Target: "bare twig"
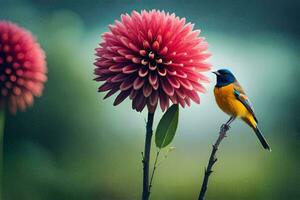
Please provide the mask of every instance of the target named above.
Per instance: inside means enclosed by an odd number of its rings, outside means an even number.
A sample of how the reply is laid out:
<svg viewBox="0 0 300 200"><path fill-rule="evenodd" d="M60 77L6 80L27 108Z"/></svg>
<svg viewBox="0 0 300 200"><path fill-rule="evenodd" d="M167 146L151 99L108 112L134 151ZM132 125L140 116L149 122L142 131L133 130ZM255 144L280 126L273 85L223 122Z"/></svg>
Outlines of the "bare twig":
<svg viewBox="0 0 300 200"><path fill-rule="evenodd" d="M168 156L169 153L175 149L175 147L169 147L168 151L167 152L160 161L159 158L159 156L162 149L157 149L156 155L154 163L153 168L151 175L149 187L149 194L151 191L151 189L153 185L152 183L153 183L154 176L157 169Z"/></svg>
<svg viewBox="0 0 300 200"><path fill-rule="evenodd" d="M198 200L203 200L205 199L205 195L207 188L208 182L210 175L212 172L212 168L216 161L217 161L216 154L216 153L221 142L226 136L227 131L230 129L230 124L235 118L231 117L229 120L226 124L223 124L220 129L219 136L217 140L213 146L212 150L207 167L205 170L204 178L203 180L201 189Z"/></svg>
<svg viewBox="0 0 300 200"><path fill-rule="evenodd" d="M154 176L155 173L158 166L157 164L160 152L161 149L157 150L157 151L155 159L153 168L150 180L149 189L149 194L151 189Z"/></svg>

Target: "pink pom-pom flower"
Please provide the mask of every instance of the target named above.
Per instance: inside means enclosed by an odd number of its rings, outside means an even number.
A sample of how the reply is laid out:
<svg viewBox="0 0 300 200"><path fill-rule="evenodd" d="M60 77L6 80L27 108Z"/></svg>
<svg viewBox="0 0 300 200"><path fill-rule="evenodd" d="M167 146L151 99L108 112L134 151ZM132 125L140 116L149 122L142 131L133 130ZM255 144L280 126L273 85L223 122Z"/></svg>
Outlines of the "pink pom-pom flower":
<svg viewBox="0 0 300 200"><path fill-rule="evenodd" d="M45 74L47 70L46 65L44 52L40 47L31 34L31 33L13 23L5 21L0 21L0 105L2 109L8 108L11 113L15 113L19 110L24 111L28 105L29 106L33 105L33 96L40 96L42 93L44 83L47 78Z"/></svg>
<svg viewBox="0 0 300 200"><path fill-rule="evenodd" d="M163 11L152 10L148 12L144 10L140 13L133 11L131 15L126 14L121 16L121 21L115 21L115 24L109 26L110 32L107 32L102 35L103 40L100 44L100 47L96 49L96 54L97 58L95 63L96 67L95 71L96 81L106 81L99 88L99 92L109 91L104 98L108 97L119 91L113 105L118 105L128 97L132 100L132 108L138 111L142 111L147 104L149 112L154 112L158 103L163 111L167 109L170 101L175 104L179 104L183 107L190 104L191 100L197 103L201 103L197 92L205 92L202 82L208 82L208 78L204 76L201 72L210 70L211 65L206 62L207 58L211 55L207 52L208 46L203 37L199 37L200 30L193 30L193 24L185 22L185 18L176 17L175 14L170 14Z"/></svg>

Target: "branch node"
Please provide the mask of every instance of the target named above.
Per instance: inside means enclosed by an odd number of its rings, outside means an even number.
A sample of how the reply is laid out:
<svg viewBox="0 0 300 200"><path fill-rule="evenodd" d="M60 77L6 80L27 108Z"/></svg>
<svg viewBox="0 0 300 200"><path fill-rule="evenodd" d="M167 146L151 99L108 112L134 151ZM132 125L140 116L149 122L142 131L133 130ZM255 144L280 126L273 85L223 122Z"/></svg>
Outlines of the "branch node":
<svg viewBox="0 0 300 200"><path fill-rule="evenodd" d="M142 163L146 162L144 160L144 155L142 151L141 153L142 159Z"/></svg>

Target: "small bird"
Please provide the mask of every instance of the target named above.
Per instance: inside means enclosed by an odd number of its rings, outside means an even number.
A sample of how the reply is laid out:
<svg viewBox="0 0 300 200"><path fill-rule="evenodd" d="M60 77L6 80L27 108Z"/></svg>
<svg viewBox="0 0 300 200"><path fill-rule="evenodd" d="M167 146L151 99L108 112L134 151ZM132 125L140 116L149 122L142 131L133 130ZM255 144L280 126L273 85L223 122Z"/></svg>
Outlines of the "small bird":
<svg viewBox="0 0 300 200"><path fill-rule="evenodd" d="M245 122L253 129L262 145L267 150L272 151L269 145L257 126L258 122L256 117L252 106L249 100L241 86L233 74L229 70L225 69L220 69L220 70L213 72L217 78L217 82L214 89L214 93L216 101L219 107L226 113L231 116L226 125L230 125L236 118L241 118Z"/></svg>

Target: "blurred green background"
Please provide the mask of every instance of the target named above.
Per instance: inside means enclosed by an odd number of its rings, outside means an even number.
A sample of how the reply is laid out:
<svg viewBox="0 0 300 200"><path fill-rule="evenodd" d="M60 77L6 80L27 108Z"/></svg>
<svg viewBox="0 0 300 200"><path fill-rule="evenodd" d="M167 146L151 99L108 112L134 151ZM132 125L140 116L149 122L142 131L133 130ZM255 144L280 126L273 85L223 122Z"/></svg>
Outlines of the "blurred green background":
<svg viewBox="0 0 300 200"><path fill-rule="evenodd" d="M93 81L93 73L94 51L101 39L99 35L108 30L107 25L114 22L122 13L145 9L159 9L175 13L194 23L196 28L202 30L202 36L206 37L213 55L210 59L216 70L221 66L228 66L236 75L251 99L259 119L261 129L270 143L273 150L270 154L262 149L252 131L239 120L234 123L228 137L222 143L207 194L207 200L280 200L284 199L295 200L300 199L300 154L299 63L299 35L300 5L299 1L243 1L156 1L42 0L0 0L0 19L10 20L30 30L38 39L46 53L49 73L43 96L35 101L34 107L14 116L8 116L5 131L5 155L4 190L5 200L132 200L140 198L142 178L141 150L143 150L146 112L140 113L133 111L129 99L116 108L112 106L113 99L102 100L104 94L97 93L98 83ZM202 103L180 111L180 122L178 131L172 146L177 147L158 169L154 182L152 200L183 200L196 199L211 149L211 145L217 137L219 126L229 118L216 107L212 91L216 79L211 73L207 73L211 80L207 94L201 96ZM160 110L156 115L155 126L162 114Z"/></svg>

